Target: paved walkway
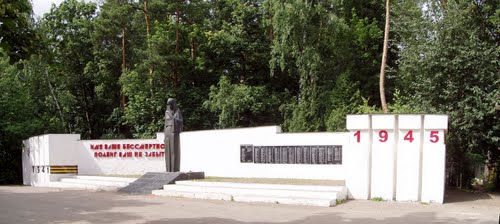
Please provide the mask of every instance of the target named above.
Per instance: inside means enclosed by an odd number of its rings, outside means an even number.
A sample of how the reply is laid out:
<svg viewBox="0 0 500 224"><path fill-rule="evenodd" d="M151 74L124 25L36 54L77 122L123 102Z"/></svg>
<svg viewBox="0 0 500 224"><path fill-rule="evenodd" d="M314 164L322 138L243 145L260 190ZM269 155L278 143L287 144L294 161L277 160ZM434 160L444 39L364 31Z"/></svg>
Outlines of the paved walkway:
<svg viewBox="0 0 500 224"><path fill-rule="evenodd" d="M459 192L449 192L446 199L448 203L443 205L414 203L378 202L360 200L348 201L335 207L330 208L268 204L254 204L225 201L202 200L166 197L131 195L109 192L96 192L13 186L0 186L0 223L12 224L31 223L169 223L203 223L226 224L271 223L294 224L309 223L314 224L329 223L481 223L499 223L500 207L500 195L467 193Z"/></svg>

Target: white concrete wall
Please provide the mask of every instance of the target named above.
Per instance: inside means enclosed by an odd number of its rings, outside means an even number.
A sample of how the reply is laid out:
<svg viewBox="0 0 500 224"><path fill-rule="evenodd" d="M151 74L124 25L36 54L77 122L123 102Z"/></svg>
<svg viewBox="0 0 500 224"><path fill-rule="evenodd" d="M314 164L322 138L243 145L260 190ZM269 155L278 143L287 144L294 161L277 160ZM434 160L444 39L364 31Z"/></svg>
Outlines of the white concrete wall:
<svg viewBox="0 0 500 224"><path fill-rule="evenodd" d="M147 172L165 172L165 160L164 156L156 157L145 156L152 153L157 154L159 153L164 154L164 148L144 149L126 148L124 145L140 146L154 144L164 144L156 139L142 139L126 140L84 140L78 141L78 158L79 174L90 175L112 174L117 175L132 175L143 174ZM94 153L113 153L113 157L96 157ZM106 149L106 146L110 147L115 144L120 149ZM103 149L91 149L91 145L95 146L100 145ZM128 157L127 153L131 153L132 156Z"/></svg>
<svg viewBox="0 0 500 224"><path fill-rule="evenodd" d="M372 152L371 175L371 198L375 198L379 197L385 200L392 200L395 196L395 151L397 133L395 132L396 128L396 122L395 115L372 115Z"/></svg>
<svg viewBox="0 0 500 224"><path fill-rule="evenodd" d="M424 118L424 135L422 159L422 184L421 201L428 202L443 203L444 197L445 167L446 146L445 145L445 134L447 129L448 117L445 115L426 115Z"/></svg>
<svg viewBox="0 0 500 224"><path fill-rule="evenodd" d="M80 140L80 134L50 134L48 135L44 135L49 137L49 142L48 146L50 150L49 164L53 166L63 166L78 165L78 140Z"/></svg>
<svg viewBox="0 0 500 224"><path fill-rule="evenodd" d="M49 168L47 167L50 165L49 158L49 152L48 148L49 142L49 135L43 135L39 136L35 136L23 141L23 165L29 166L31 167L23 167L23 183L27 185L36 186L45 186L50 180Z"/></svg>
<svg viewBox="0 0 500 224"><path fill-rule="evenodd" d="M343 161L344 168L346 172L345 176L346 186L348 189L348 197L352 199L363 199L365 200L370 198L370 188L371 166L371 119L371 115L348 115L346 125L349 132L349 143L344 146L343 153L344 156Z"/></svg>
<svg viewBox="0 0 500 224"><path fill-rule="evenodd" d="M302 164L272 164L240 163L240 145L249 144L256 146L290 146L313 145L345 145L348 140L347 133L292 133L282 134L277 126L233 129L203 131L185 132L181 133L181 171L204 171L206 176L241 177L286 178L319 179L342 180L345 178L345 171L343 165L321 164L322 165Z"/></svg>
<svg viewBox="0 0 500 224"><path fill-rule="evenodd" d="M447 115L347 115L347 125L350 140L344 151L344 164L346 172L346 184L351 198L362 199L380 197L386 200L411 201L418 201L443 203L444 194L445 164L446 147L444 143L444 139L447 128L448 119Z"/></svg>
<svg viewBox="0 0 500 224"><path fill-rule="evenodd" d="M397 172L396 201L418 201L420 193L421 171L421 149L422 144L421 131L423 119L423 115L398 115L398 130L399 134L397 148L397 166L396 170Z"/></svg>
<svg viewBox="0 0 500 224"><path fill-rule="evenodd" d="M48 139L48 148L46 149L49 153L49 161L48 166L73 166L78 165L78 140L80 140L80 134L50 134L46 135ZM63 177L70 175L71 174L49 174L50 181L56 181Z"/></svg>
<svg viewBox="0 0 500 224"><path fill-rule="evenodd" d="M350 132L340 133L281 133L279 126L184 132L180 136L181 146L181 171L203 171L208 176L276 178L285 178L345 180L350 198L365 199L380 197L387 200L410 201L443 202L444 190L444 173L446 149L444 139L448 121L446 115L347 115L347 128ZM163 137L163 133L157 133L156 139L122 140L79 140L79 135L45 135L32 137L24 141L23 156L23 183L35 186L42 186L60 176L49 174L48 166L65 166L78 165L79 174L91 175L114 174L122 175L143 174L147 172L165 172ZM240 145L273 146L342 145L342 164L284 164L244 163L240 162ZM409 131L412 131L411 142L407 139Z"/></svg>

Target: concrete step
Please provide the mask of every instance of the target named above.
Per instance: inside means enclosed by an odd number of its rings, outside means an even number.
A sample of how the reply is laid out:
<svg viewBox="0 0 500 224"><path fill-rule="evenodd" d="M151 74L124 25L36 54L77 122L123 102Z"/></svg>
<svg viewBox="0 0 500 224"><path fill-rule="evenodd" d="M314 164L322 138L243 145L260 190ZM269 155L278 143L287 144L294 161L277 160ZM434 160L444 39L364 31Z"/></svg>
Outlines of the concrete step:
<svg viewBox="0 0 500 224"><path fill-rule="evenodd" d="M80 175L76 175L74 176L70 176L77 179L96 180L110 181L119 182L124 182L129 183L133 182L139 178L132 178L120 177L102 176L96 176Z"/></svg>
<svg viewBox="0 0 500 224"><path fill-rule="evenodd" d="M150 195L154 189L155 190L162 189L164 185L168 184L172 184L176 182L181 180L200 179L204 178L204 172L148 172L127 186L119 190L119 192L133 194L137 194Z"/></svg>
<svg viewBox="0 0 500 224"><path fill-rule="evenodd" d="M336 201L346 199L346 188L343 186L323 186L301 185L258 184L241 183L219 182L187 181L179 181L174 185L165 185L163 190L157 190L153 191L153 195L165 196L182 197L223 200L245 202L261 202L300 205L323 206L329 207L336 205Z"/></svg>
<svg viewBox="0 0 500 224"><path fill-rule="evenodd" d="M113 186L100 186L91 184L75 183L61 182L58 181L54 182L50 182L45 185L48 187L56 188L69 189L87 190L104 191L116 191L120 188L119 187Z"/></svg>
<svg viewBox="0 0 500 224"><path fill-rule="evenodd" d="M301 197L283 197L273 196L251 195L238 195L240 194L233 195L228 193L200 192L191 192L164 190L154 190L152 195L162 196L179 197L183 197L201 199L206 199L221 200L241 202L251 202L274 203L279 204L300 205L315 206L330 207L336 205L336 199L307 198Z"/></svg>
<svg viewBox="0 0 500 224"><path fill-rule="evenodd" d="M338 191L308 191L294 190L278 189L256 188L251 188L219 187L194 186L180 185L165 185L163 190L170 191L197 192L225 193L232 195L252 195L284 197L293 197L316 198L324 198L337 199Z"/></svg>
<svg viewBox="0 0 500 224"><path fill-rule="evenodd" d="M71 183L82 184L99 186L110 187L124 187L128 185L130 183L121 181L97 180L89 179L69 178L62 178L61 177L60 182L67 183Z"/></svg>
<svg viewBox="0 0 500 224"><path fill-rule="evenodd" d="M347 188L344 186L333 186L311 185L299 185L277 184L268 184L246 183L218 182L198 181L177 181L175 185L180 186L188 186L211 187L229 188L252 189L280 190L293 191L320 192L336 192L338 198L346 199L347 195Z"/></svg>
<svg viewBox="0 0 500 224"><path fill-rule="evenodd" d="M137 178L110 177L106 176L93 176L76 175L72 176L62 177L59 181L53 181L47 184L49 188L50 187L58 188L81 189L92 190L113 191L117 191L122 188L126 186L130 183L136 180Z"/></svg>

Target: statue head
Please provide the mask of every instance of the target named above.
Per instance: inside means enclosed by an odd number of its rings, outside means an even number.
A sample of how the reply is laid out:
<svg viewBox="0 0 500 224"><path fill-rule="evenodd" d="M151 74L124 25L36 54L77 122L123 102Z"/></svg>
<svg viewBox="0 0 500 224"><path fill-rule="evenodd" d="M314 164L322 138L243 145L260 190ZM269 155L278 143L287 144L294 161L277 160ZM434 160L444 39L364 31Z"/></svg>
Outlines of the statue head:
<svg viewBox="0 0 500 224"><path fill-rule="evenodd" d="M175 111L177 109L176 104L176 100L173 98L169 98L167 101L167 109L173 111Z"/></svg>

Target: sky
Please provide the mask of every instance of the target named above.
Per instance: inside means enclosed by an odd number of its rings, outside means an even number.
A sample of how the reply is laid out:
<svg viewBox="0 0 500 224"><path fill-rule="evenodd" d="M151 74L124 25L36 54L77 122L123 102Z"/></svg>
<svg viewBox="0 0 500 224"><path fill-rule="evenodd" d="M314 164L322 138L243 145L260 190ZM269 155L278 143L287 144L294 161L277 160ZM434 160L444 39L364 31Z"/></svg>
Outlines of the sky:
<svg viewBox="0 0 500 224"><path fill-rule="evenodd" d="M42 17L44 13L48 13L49 12L52 5L53 4L58 5L64 0L31 0L33 8L33 11L35 15L35 17Z"/></svg>
<svg viewBox="0 0 500 224"><path fill-rule="evenodd" d="M35 15L35 18L40 17L42 17L44 13L48 13L49 12L52 5L53 4L58 5L65 0L31 0L33 8L33 11ZM87 2L97 2L97 0L84 0Z"/></svg>

